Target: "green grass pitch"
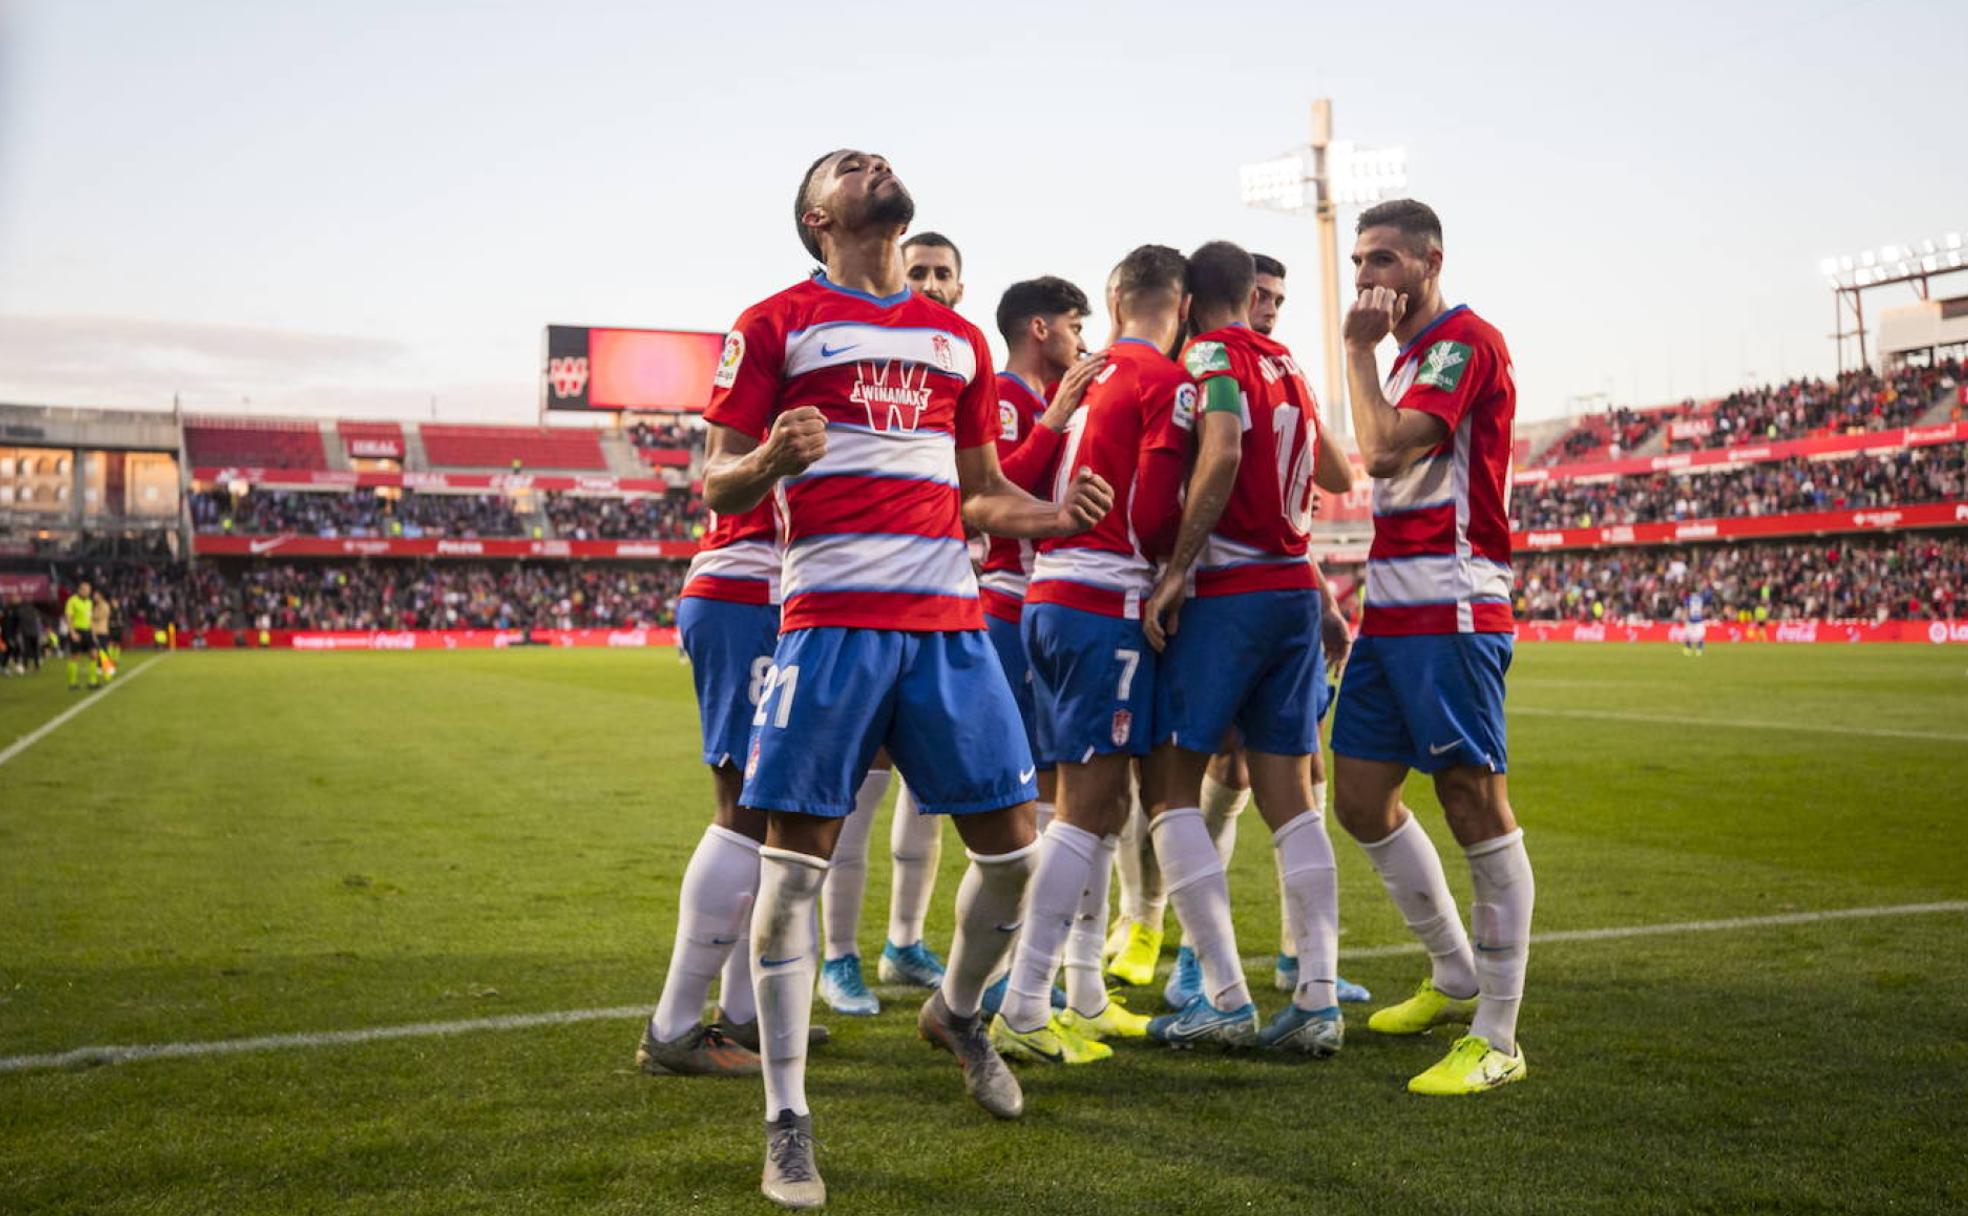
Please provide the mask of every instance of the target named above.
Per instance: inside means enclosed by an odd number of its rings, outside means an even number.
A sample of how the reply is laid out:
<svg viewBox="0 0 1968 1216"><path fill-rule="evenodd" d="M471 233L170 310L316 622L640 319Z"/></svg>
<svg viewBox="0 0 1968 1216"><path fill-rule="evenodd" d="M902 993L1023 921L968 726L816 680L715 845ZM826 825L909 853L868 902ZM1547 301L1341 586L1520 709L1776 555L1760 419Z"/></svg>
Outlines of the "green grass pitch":
<svg viewBox="0 0 1968 1216"><path fill-rule="evenodd" d="M678 875L707 818L688 674L666 650L349 655L224 653L126 657L121 687L0 767L0 1058L103 1045L182 1043L654 1003L670 946ZM1968 1206L1968 911L1550 942L1534 948L1522 1029L1529 1081L1471 1100L1418 1100L1401 1089L1449 1040L1376 1040L1356 1011L1346 1052L1322 1063L1123 1047L1107 1065L1025 1073L1027 1117L999 1125L963 1099L956 1068L913 1038L914 997L890 989L880 1018L841 1020L809 1075L824 1170L839 1213L1958 1211ZM550 1027L0 1073L0 1213L762 1213L758 1085L638 1075L633 1014ZM1696 661L1670 647L1523 646L1512 674L1512 791L1537 873L1539 933L1968 900L1968 660L1941 647L1717 647ZM1418 956L1345 952L1408 941L1363 856L1341 838L1342 972L1392 999L1421 976ZM1276 949L1277 906L1263 826L1249 814L1231 881L1246 956ZM0 681L0 749L75 703L55 665L36 680ZM886 918L886 825L878 826L861 945L871 969ZM961 851L948 833L931 941L946 946ZM1464 901L1468 878L1423 783L1410 787ZM1281 999L1253 972L1266 1015Z"/></svg>

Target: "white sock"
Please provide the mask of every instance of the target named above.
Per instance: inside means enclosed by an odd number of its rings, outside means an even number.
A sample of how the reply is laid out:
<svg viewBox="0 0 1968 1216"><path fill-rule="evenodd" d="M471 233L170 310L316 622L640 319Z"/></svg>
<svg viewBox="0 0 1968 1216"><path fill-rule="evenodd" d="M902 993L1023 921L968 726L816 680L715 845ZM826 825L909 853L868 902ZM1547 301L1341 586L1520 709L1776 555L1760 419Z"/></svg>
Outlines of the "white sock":
<svg viewBox="0 0 1968 1216"><path fill-rule="evenodd" d="M1206 774L1202 782L1201 804L1207 829L1226 871L1232 861L1236 843L1238 818L1249 802L1251 796L1249 788L1242 789L1219 782Z"/></svg>
<svg viewBox="0 0 1968 1216"><path fill-rule="evenodd" d="M1474 928L1476 969L1481 994L1470 1032L1488 1041L1492 1047L1508 1053L1515 1050L1517 1016L1521 1002L1528 959L1528 944L1535 894L1535 884L1521 829L1465 849L1473 882L1472 924Z"/></svg>
<svg viewBox="0 0 1968 1216"><path fill-rule="evenodd" d="M1102 948L1108 928L1108 894L1115 855L1119 842L1117 834L1100 838L1066 944L1064 957L1065 985L1069 1006L1084 1016L1095 1016L1105 1008L1108 1000L1102 972Z"/></svg>
<svg viewBox="0 0 1968 1216"><path fill-rule="evenodd" d="M1137 791L1121 834L1116 859L1120 884L1119 902L1121 914L1124 918L1158 931L1163 926L1167 897L1161 869L1155 854L1148 817Z"/></svg>
<svg viewBox="0 0 1968 1216"><path fill-rule="evenodd" d="M1435 847L1411 812L1400 826L1381 841L1362 845L1410 930L1423 944L1433 964L1432 981L1438 990L1457 999L1475 995L1478 985L1472 952Z"/></svg>
<svg viewBox="0 0 1968 1216"><path fill-rule="evenodd" d="M763 846L759 852L761 877L753 922L753 971L768 1119L789 1108L796 1114L809 1114L804 1088L804 1072L817 963L813 910L830 865L823 859L783 849Z"/></svg>
<svg viewBox="0 0 1968 1216"><path fill-rule="evenodd" d="M751 939L753 912L756 906L754 902L747 905L738 938L740 944L729 950L719 980L719 1008L725 1018L739 1024L754 1021L757 1016L751 969Z"/></svg>
<svg viewBox="0 0 1968 1216"><path fill-rule="evenodd" d="M887 940L898 947L912 946L923 939L924 925L933 893L941 849L943 816L921 814L911 791L905 783L898 790L891 830L891 845L893 861L892 887Z"/></svg>
<svg viewBox="0 0 1968 1216"><path fill-rule="evenodd" d="M956 905L957 926L941 990L947 1006L959 1018L976 1016L985 986L1001 972L1019 931L1024 897L1037 862L1037 841L1023 848L1001 855L982 855L966 850L970 863L958 890Z"/></svg>
<svg viewBox="0 0 1968 1216"><path fill-rule="evenodd" d="M1274 865L1278 881L1280 916L1280 954L1295 957L1300 930L1295 918L1291 902L1286 896L1285 889L1283 862L1274 849ZM1327 782L1321 781L1312 784L1311 808L1323 814L1326 803Z"/></svg>
<svg viewBox="0 0 1968 1216"><path fill-rule="evenodd" d="M1097 858L1101 855L1101 838L1062 820L1055 820L1038 843L1036 867L1029 886L1024 921L1013 957L1007 991L1000 1013L1014 1030L1029 1031L1042 1027L1051 1014L1050 997L1053 981Z"/></svg>
<svg viewBox="0 0 1968 1216"><path fill-rule="evenodd" d="M1036 811L1035 830L1038 835L1043 835L1055 812L1055 803L1047 801L1037 801L1035 805Z"/></svg>
<svg viewBox="0 0 1968 1216"><path fill-rule="evenodd" d="M1195 953L1203 973L1204 989L1214 1007L1227 1010L1240 1008L1251 1001L1237 949L1223 864L1208 836L1201 808L1177 808L1157 815L1152 822L1152 837L1158 861L1183 930L1184 940Z"/></svg>
<svg viewBox="0 0 1968 1216"><path fill-rule="evenodd" d="M1300 928L1293 950L1299 960L1299 980L1293 1001L1301 1010L1320 1010L1337 1004L1336 985L1338 942L1338 893L1334 852L1320 811L1314 809L1302 813L1274 832L1274 848L1285 889L1285 897Z"/></svg>
<svg viewBox="0 0 1968 1216"><path fill-rule="evenodd" d="M745 924L759 885L759 844L737 832L713 825L707 827L688 863L681 882L679 913L673 951L658 1005L652 1020L657 1037L666 1042L680 1037L699 1022L711 983L717 978L729 955L747 953L733 948L744 939Z"/></svg>
<svg viewBox="0 0 1968 1216"><path fill-rule="evenodd" d="M869 842L876 809L890 784L891 772L872 768L864 777L856 795L855 806L844 822L832 856L821 899L826 960L858 954L857 942L859 922L866 889Z"/></svg>

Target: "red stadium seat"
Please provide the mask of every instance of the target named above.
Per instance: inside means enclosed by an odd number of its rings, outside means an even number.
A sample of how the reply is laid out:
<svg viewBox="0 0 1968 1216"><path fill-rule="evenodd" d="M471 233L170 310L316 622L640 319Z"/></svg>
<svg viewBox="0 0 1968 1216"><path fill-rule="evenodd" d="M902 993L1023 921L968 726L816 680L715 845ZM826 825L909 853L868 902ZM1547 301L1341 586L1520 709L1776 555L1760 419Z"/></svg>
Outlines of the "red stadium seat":
<svg viewBox="0 0 1968 1216"><path fill-rule="evenodd" d="M424 424L421 428L427 460L433 467L489 468L509 469L516 458L527 469L605 470L608 466L596 430L565 428L546 429L513 427Z"/></svg>

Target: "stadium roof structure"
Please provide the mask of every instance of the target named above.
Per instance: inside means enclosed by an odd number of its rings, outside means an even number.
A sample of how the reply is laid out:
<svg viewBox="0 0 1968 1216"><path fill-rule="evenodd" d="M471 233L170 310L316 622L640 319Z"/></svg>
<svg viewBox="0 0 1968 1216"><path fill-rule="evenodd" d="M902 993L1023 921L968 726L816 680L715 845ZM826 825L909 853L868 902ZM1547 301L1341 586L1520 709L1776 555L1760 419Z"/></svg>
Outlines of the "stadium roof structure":
<svg viewBox="0 0 1968 1216"><path fill-rule="evenodd" d="M1889 244L1850 255L1831 256L1820 259L1819 270L1835 295L1835 328L1832 337L1836 345L1838 371L1845 372L1845 341L1855 338L1858 344L1858 367L1869 367L1863 299L1865 291L1900 284L1910 285L1920 301L1931 301L1930 279L1968 270L1968 242L1958 230L1907 244ZM1918 343L1895 353L1949 344L1953 342ZM1846 330L1848 306L1854 327Z"/></svg>

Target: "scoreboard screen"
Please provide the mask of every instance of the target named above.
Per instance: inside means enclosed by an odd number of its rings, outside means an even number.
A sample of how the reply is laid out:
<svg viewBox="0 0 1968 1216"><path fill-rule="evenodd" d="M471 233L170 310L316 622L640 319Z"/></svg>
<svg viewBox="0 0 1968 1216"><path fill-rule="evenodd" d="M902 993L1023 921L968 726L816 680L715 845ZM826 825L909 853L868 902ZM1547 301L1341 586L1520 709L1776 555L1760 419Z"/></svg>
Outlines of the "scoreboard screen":
<svg viewBox="0 0 1968 1216"><path fill-rule="evenodd" d="M658 411L700 413L706 408L725 339L722 333L549 325L547 330L541 394L546 408L559 410Z"/></svg>

